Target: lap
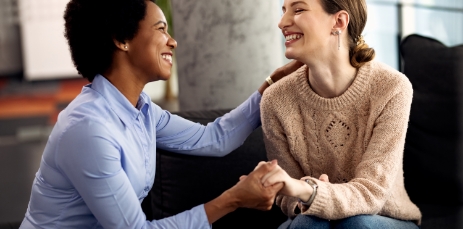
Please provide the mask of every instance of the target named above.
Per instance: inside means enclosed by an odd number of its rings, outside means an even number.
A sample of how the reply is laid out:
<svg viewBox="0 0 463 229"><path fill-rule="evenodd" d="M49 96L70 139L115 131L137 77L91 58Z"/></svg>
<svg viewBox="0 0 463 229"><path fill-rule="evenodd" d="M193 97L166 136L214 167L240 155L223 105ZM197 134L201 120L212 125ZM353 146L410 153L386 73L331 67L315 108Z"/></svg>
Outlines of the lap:
<svg viewBox="0 0 463 229"><path fill-rule="evenodd" d="M414 223L410 221L405 221L382 216L376 215L359 215L339 220L327 220L319 218L315 216L301 215L297 215L293 220L289 220L280 226L279 229L303 229L307 228L316 229L354 229L384 228L405 229L418 229L419 227Z"/></svg>

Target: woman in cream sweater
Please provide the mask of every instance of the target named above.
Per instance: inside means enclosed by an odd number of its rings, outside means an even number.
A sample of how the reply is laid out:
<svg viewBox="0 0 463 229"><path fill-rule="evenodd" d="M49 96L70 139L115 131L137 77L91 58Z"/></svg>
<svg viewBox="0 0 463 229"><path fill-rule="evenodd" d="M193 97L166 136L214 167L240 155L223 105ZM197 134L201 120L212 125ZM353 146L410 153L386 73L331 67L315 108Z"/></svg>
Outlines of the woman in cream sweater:
<svg viewBox="0 0 463 229"><path fill-rule="evenodd" d="M279 167L261 179L265 186L281 182L286 184L277 197L276 202L290 219L280 228L418 228L421 220L420 210L411 201L404 187L403 166L403 151L413 93L412 86L407 77L394 69L381 63L372 61L376 52L366 45L361 34L366 23L367 15L365 0L285 0L279 27L286 39L286 58L298 60L306 65L279 81L264 93L261 104L261 114L267 152L270 160L277 159Z"/></svg>

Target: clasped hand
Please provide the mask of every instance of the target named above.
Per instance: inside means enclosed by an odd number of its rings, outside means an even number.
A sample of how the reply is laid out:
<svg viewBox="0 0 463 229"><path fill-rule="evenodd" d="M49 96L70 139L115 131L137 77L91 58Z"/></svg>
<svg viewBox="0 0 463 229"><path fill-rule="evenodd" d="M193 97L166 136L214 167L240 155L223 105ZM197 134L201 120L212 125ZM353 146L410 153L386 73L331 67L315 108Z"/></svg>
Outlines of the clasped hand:
<svg viewBox="0 0 463 229"><path fill-rule="evenodd" d="M299 179L295 179L288 175L286 171L279 166L275 160L270 163L275 163L276 165L273 169L267 173L261 178L261 182L264 187L271 187L279 184L283 185L278 193L283 195L297 197L304 201L309 199L313 191L312 187L303 181L306 179L314 179L308 175ZM329 182L329 178L326 174L322 174L319 178L320 181ZM262 166L270 162L260 162L255 168L254 170L258 170ZM242 179L246 176L241 176L243 177L239 179Z"/></svg>

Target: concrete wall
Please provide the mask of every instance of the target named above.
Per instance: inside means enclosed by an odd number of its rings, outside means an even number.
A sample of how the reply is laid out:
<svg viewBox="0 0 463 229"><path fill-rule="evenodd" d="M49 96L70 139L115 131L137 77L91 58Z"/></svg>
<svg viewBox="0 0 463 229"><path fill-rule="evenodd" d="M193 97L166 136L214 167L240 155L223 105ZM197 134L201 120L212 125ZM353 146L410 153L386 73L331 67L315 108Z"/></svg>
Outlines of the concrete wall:
<svg viewBox="0 0 463 229"><path fill-rule="evenodd" d="M177 63L180 110L224 109L236 107L258 88L272 71L284 63L284 58L282 36L277 24L281 15L281 8L280 1L274 0L172 0L172 9L174 36L178 43L178 47L175 52Z"/></svg>

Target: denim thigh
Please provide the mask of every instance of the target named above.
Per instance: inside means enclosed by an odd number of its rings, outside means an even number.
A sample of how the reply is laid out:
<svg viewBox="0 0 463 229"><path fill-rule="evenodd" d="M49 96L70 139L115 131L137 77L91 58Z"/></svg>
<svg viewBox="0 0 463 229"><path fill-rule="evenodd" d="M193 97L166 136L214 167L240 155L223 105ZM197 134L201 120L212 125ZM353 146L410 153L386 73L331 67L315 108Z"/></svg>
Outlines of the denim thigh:
<svg viewBox="0 0 463 229"><path fill-rule="evenodd" d="M382 228L387 229L391 228L396 229L418 229L419 227L414 223L410 221L405 221L387 217L378 215L358 215L335 221L333 223L334 229L359 229Z"/></svg>
<svg viewBox="0 0 463 229"><path fill-rule="evenodd" d="M354 216L339 220L327 220L319 218L315 216L305 215L300 214L296 216L293 220L289 219L278 227L278 229L328 229L332 228L337 229L368 229L373 228L375 229L380 228L389 229L387 228L400 229L419 229L419 227L414 223L410 221L405 221L382 216L376 215L360 215Z"/></svg>

